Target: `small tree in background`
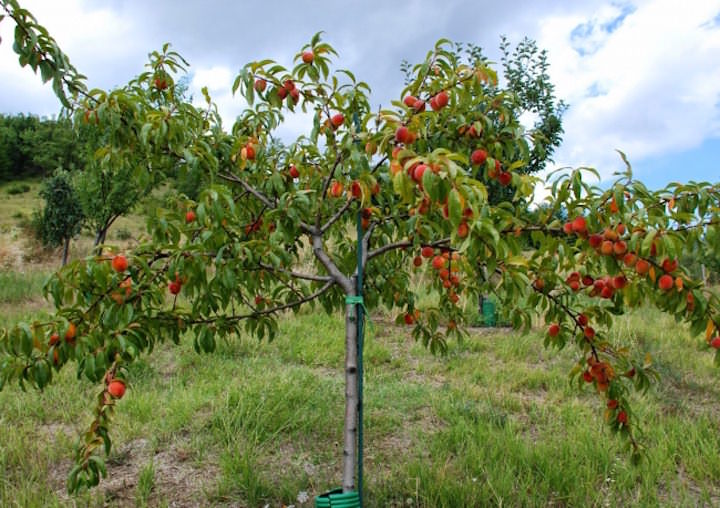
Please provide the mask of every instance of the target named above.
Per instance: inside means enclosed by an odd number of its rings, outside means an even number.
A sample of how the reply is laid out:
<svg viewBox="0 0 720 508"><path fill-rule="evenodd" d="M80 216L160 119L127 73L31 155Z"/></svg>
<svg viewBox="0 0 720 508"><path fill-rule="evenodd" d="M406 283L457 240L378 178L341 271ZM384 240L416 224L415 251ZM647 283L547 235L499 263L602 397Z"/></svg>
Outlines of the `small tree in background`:
<svg viewBox="0 0 720 508"><path fill-rule="evenodd" d="M181 80L180 92L176 92L169 74L184 70L186 63L177 53L169 51L166 44L162 53L154 52L150 69L125 86L107 93L98 91L94 99L77 119L76 123L85 140L85 165L83 171L75 173L74 182L87 224L95 235L94 244L100 254L109 229L118 218L128 213L146 196L179 167L183 166L178 160L184 158L182 137L169 120L180 103L192 108L185 100L187 84ZM172 138L166 147L169 152L163 157L157 157L144 146L150 136L157 136L159 131L170 128L163 134ZM139 117L148 122L138 127L139 132L130 132L124 127L136 123ZM149 82L151 74L156 81Z"/></svg>
<svg viewBox="0 0 720 508"><path fill-rule="evenodd" d="M82 227L85 216L79 203L78 195L73 187L70 174L66 171L59 169L52 176L44 181L40 194L45 202L43 209L39 214L39 234L44 244L53 247L63 245L62 260L62 266L66 265L68 258L70 240L78 235Z"/></svg>
<svg viewBox="0 0 720 508"><path fill-rule="evenodd" d="M153 186L149 182L139 183L134 179L135 173L131 165L124 165L113 167L107 164L99 164L92 159L84 171L74 173L73 184L77 190L77 197L79 205L86 219L86 224L94 235L94 245L101 252L106 239L108 230L118 218L130 212L142 197L152 190Z"/></svg>

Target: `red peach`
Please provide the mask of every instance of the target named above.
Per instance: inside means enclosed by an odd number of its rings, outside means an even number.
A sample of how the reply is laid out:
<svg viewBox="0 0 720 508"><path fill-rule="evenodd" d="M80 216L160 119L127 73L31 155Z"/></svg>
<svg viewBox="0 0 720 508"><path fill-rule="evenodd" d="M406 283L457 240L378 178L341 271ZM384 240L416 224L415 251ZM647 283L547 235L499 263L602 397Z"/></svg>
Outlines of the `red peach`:
<svg viewBox="0 0 720 508"><path fill-rule="evenodd" d="M673 287L674 283L673 277L667 274L663 274L658 280L658 286L661 290L666 291L670 290Z"/></svg>
<svg viewBox="0 0 720 508"><path fill-rule="evenodd" d="M486 160L488 155L486 151L482 149L477 149L472 152L471 156L471 160L474 165L479 165L483 164Z"/></svg>
<svg viewBox="0 0 720 508"><path fill-rule="evenodd" d="M307 64L311 64L313 62L314 58L314 53L311 51L306 51L302 53L302 61Z"/></svg>
<svg viewBox="0 0 720 508"><path fill-rule="evenodd" d="M119 399L123 397L125 393L126 389L125 383L122 381L117 379L113 379L109 384L107 389L109 394L114 398Z"/></svg>
<svg viewBox="0 0 720 508"><path fill-rule="evenodd" d="M119 273L124 272L128 267L128 262L126 257L122 255L115 255L112 260L112 266L113 270Z"/></svg>

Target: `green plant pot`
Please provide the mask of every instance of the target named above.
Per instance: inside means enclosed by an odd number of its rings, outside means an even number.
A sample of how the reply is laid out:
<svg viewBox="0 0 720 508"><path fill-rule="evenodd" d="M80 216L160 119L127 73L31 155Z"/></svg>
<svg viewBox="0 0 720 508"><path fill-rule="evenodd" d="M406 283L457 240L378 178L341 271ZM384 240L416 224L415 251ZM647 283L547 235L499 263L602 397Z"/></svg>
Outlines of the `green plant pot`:
<svg viewBox="0 0 720 508"><path fill-rule="evenodd" d="M497 322L497 312L495 303L489 299L484 299L482 305L482 314L483 322L484 326L492 327L496 326Z"/></svg>
<svg viewBox="0 0 720 508"><path fill-rule="evenodd" d="M359 494L357 491L353 491L345 493L342 492L342 488L338 488L315 497L315 508L351 508L360 507Z"/></svg>

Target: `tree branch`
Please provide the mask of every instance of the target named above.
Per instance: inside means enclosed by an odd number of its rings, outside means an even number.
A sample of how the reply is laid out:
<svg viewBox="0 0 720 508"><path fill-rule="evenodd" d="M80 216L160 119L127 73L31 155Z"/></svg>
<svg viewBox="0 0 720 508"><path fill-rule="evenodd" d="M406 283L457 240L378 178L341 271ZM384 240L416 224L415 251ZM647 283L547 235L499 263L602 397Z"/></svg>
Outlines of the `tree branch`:
<svg viewBox="0 0 720 508"><path fill-rule="evenodd" d="M319 235L311 235L313 253L329 273L333 280L335 282L342 287L346 294L351 294L353 290L353 287L350 279L343 274L324 250L322 242L322 237Z"/></svg>
<svg viewBox="0 0 720 508"><path fill-rule="evenodd" d="M246 182L244 180L237 177L235 175L218 173L218 176L226 180L238 183L248 192L254 196L269 208L274 209L277 207L269 198Z"/></svg>
<svg viewBox="0 0 720 508"><path fill-rule="evenodd" d="M414 244L410 239L401 241L385 245L376 249L367 253L367 260L374 258L394 249L412 246ZM431 243L423 244L423 246L440 247L449 243L451 238L445 238Z"/></svg>
<svg viewBox="0 0 720 508"><path fill-rule="evenodd" d="M257 311L247 314L228 316L219 316L211 318L198 319L186 321L187 324L204 324L213 322L219 319L223 319L233 321L237 321L274 313L290 308L298 306L313 300L321 295L331 288L337 282L333 280L329 280L328 282L315 292L301 299L268 309Z"/></svg>
<svg viewBox="0 0 720 508"><path fill-rule="evenodd" d="M255 197L267 207L273 210L277 208L276 204L272 201L264 194L252 186L242 179L234 175L218 173L218 176L228 181L239 183L244 189ZM309 235L313 235L317 233L317 229L315 227L311 226L303 221L299 221L299 226L303 232Z"/></svg>
<svg viewBox="0 0 720 508"><path fill-rule="evenodd" d="M321 227L319 229L319 233L322 234L330 228L336 221L340 219L345 212L349 209L353 202L353 199L348 199L346 203Z"/></svg>
<svg viewBox="0 0 720 508"><path fill-rule="evenodd" d="M388 160L388 156L386 154L373 168L371 171L373 174L379 169L384 162Z"/></svg>
<svg viewBox="0 0 720 508"><path fill-rule="evenodd" d="M361 241L362 249L361 268L365 269L368 259L368 253L369 249L370 239L375 228L378 224L377 222L373 221L368 228L366 232L363 236ZM356 267L353 277L357 277L359 267Z"/></svg>
<svg viewBox="0 0 720 508"><path fill-rule="evenodd" d="M271 271L283 273L288 275L294 278L306 280L322 282L326 282L332 280L332 277L328 276L324 276L309 274L302 273L294 271L281 268L277 268L267 264L260 262L259 266L266 270Z"/></svg>
<svg viewBox="0 0 720 508"><path fill-rule="evenodd" d="M720 223L720 220L710 220L706 221L702 221L698 223L692 224L681 225L675 228L667 230L670 231L677 232L690 230L691 229L702 228L707 226L711 226Z"/></svg>

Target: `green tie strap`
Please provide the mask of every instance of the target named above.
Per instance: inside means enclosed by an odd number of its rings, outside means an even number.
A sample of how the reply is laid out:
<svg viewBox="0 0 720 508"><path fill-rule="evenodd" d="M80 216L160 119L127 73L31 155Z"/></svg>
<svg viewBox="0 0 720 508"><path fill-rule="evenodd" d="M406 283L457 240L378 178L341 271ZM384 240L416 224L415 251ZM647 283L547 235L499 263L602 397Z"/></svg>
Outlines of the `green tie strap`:
<svg viewBox="0 0 720 508"><path fill-rule="evenodd" d="M369 312L364 302L363 296L346 296L345 301L346 305L359 305L363 308L365 320L368 324L368 329L373 332L373 324L369 317Z"/></svg>

